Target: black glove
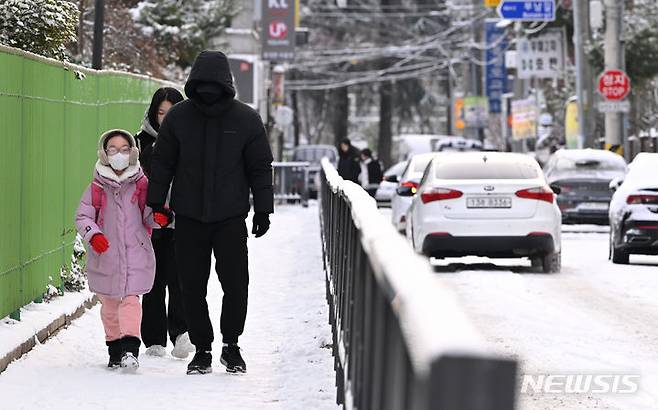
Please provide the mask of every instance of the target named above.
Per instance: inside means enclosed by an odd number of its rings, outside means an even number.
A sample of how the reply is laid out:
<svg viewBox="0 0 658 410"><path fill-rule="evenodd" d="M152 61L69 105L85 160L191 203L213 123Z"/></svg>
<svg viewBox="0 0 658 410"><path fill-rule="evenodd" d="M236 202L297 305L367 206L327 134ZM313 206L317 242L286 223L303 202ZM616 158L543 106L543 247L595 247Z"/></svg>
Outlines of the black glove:
<svg viewBox="0 0 658 410"><path fill-rule="evenodd" d="M262 237L269 229L270 225L269 214L265 213L255 213L252 221L253 223L252 234L254 234L256 238Z"/></svg>

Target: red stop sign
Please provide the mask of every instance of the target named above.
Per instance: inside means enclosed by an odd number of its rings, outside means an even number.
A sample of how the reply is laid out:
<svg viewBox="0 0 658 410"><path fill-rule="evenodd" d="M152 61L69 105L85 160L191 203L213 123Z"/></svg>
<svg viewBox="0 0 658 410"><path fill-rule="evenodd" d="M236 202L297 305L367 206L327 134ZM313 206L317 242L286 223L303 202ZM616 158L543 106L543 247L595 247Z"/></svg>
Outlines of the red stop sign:
<svg viewBox="0 0 658 410"><path fill-rule="evenodd" d="M607 101L620 101L625 99L631 91L631 81L627 74L621 70L608 70L599 76L598 87L599 92Z"/></svg>

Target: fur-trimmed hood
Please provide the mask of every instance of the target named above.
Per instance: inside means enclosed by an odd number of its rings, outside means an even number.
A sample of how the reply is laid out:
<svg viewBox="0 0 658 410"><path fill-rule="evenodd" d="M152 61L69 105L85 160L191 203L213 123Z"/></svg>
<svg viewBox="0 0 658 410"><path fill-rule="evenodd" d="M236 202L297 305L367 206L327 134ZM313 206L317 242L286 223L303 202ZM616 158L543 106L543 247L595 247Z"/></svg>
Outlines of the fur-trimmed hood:
<svg viewBox="0 0 658 410"><path fill-rule="evenodd" d="M121 175L117 175L113 169L108 165L103 165L100 160L96 162L94 173L94 177L104 185L119 186L125 182L135 182L144 175L139 162L139 160L136 165L131 165L127 168L124 171Z"/></svg>

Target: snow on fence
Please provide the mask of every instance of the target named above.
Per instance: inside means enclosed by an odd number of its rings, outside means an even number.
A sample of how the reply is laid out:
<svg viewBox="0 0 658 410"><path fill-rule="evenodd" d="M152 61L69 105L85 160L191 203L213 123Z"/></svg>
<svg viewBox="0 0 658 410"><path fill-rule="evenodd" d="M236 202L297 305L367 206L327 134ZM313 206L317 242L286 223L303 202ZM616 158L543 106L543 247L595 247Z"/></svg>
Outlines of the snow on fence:
<svg viewBox="0 0 658 410"><path fill-rule="evenodd" d="M17 318L20 307L42 296L48 284L60 286L59 272L62 265L70 262L72 245L75 239L74 212L83 189L91 181L98 137L102 130L113 128L138 129L153 92L160 86L172 84L144 76L112 71L98 71L46 58L20 50L0 45L0 119L3 147L0 154L0 318L12 313Z"/></svg>
<svg viewBox="0 0 658 410"><path fill-rule="evenodd" d="M457 303L456 297L437 281L427 260L414 252L405 240L379 212L373 199L360 187L339 177L334 167L325 159L322 164L321 218L325 266L338 391L337 402L349 409L478 410L514 409L517 362L494 357Z"/></svg>

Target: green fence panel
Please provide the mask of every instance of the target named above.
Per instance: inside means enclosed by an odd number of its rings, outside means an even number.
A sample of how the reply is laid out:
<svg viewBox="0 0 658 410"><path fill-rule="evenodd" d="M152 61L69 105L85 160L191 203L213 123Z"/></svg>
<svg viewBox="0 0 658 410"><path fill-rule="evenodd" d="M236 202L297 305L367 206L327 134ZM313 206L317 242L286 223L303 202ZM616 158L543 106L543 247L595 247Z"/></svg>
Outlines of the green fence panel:
<svg viewBox="0 0 658 410"><path fill-rule="evenodd" d="M59 269L70 261L72 244L75 238L74 213L82 193L91 181L96 155L97 139L102 132L110 128L122 128L133 132L138 129L152 94L159 87L172 84L147 77L108 71L95 71L47 59L0 45L0 139L3 147L0 151L0 319L41 296L49 284L60 286Z"/></svg>

